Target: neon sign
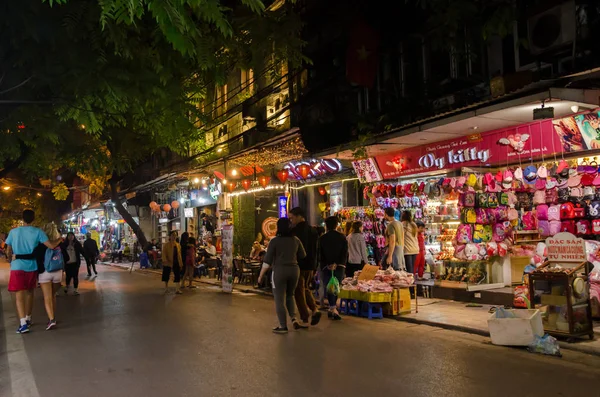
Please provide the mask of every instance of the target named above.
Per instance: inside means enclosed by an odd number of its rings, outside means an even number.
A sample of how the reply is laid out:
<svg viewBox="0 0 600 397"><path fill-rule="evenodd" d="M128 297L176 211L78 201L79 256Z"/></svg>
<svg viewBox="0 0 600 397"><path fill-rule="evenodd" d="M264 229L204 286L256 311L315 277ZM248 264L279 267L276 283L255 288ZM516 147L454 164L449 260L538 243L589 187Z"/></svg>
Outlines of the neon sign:
<svg viewBox="0 0 600 397"><path fill-rule="evenodd" d="M429 153L419 158L418 162L419 166L426 168L436 167L440 169L445 168L446 164L458 164L478 160L482 163L486 163L490 157L490 152L488 149L480 150L474 147L466 149L450 150L447 154L447 159L444 157L436 157L434 153Z"/></svg>
<svg viewBox="0 0 600 397"><path fill-rule="evenodd" d="M310 168L308 179L328 174L334 174L340 172L343 168L341 162L336 159L312 159L310 160L295 162L291 162L284 166L284 169L288 170L290 176L297 180L303 180L304 178L298 173L297 168L300 164L307 164Z"/></svg>
<svg viewBox="0 0 600 397"><path fill-rule="evenodd" d="M279 218L286 218L287 216L287 206L288 198L285 196L280 196L278 199L278 210Z"/></svg>

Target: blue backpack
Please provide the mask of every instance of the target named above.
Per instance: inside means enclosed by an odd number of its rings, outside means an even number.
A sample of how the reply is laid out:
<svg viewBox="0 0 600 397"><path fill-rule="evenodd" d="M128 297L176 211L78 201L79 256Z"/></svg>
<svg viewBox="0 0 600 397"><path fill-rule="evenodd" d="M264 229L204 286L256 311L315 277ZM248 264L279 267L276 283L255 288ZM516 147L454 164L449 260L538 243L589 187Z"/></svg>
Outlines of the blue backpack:
<svg viewBox="0 0 600 397"><path fill-rule="evenodd" d="M46 272L53 272L58 271L63 269L64 264L62 252L60 248L52 249L47 249L45 254L44 265Z"/></svg>

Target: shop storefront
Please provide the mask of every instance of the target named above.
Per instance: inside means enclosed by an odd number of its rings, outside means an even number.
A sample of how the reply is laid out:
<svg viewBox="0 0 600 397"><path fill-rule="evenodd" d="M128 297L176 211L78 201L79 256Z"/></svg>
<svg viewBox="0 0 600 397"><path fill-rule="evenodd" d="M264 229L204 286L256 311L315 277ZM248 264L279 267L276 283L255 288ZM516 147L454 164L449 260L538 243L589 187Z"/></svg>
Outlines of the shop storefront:
<svg viewBox="0 0 600 397"><path fill-rule="evenodd" d="M588 240L596 240L600 232L600 198L597 160L598 112L594 111L554 120L545 120L411 148L354 163L354 167L363 184L363 196L366 205L341 209L341 214L347 220L361 219L365 225L370 255L374 263L378 263L385 245L383 211L387 207L395 207L397 219L406 209L427 225L426 248L432 286L469 291L483 291L521 283L525 265L538 265L543 255L543 240L562 231L571 232Z"/></svg>

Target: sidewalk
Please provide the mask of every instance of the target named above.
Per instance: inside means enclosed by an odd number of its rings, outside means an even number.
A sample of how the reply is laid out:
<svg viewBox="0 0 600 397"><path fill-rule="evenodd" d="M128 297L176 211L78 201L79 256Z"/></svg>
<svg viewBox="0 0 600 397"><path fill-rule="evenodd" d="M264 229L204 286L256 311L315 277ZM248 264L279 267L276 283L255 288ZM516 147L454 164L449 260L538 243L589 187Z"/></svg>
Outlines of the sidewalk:
<svg viewBox="0 0 600 397"><path fill-rule="evenodd" d="M489 336L487 320L490 316L489 309L493 306L489 305L481 305L481 307L468 307L467 303L461 302L432 299L419 298L419 302L418 313L412 313L396 317L397 320L411 323L427 325L485 336ZM561 348L600 356L600 323L595 321L595 331L597 335L594 340L590 340L586 337L579 340L573 343L568 343L564 341L560 341Z"/></svg>
<svg viewBox="0 0 600 397"><path fill-rule="evenodd" d="M237 291L244 293L252 293L271 297L273 296L271 292L253 287L249 285L239 284L234 283L233 288ZM163 272L159 269L154 269L150 268L146 269L140 269L140 265L138 261L133 264L133 272L144 274L155 274L160 276ZM124 262L120 263L116 262L98 262L98 264L116 267L129 271L132 267L132 262ZM194 280L194 283L209 284L209 285L221 287L222 285L221 281L214 278L203 277L198 280Z"/></svg>

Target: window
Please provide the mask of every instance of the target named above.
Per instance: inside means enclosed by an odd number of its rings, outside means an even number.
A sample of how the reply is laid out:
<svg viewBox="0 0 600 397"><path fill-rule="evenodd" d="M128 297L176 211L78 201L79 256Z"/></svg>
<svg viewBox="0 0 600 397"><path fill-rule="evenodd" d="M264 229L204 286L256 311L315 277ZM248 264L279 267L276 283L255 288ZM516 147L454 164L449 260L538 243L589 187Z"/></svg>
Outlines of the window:
<svg viewBox="0 0 600 397"><path fill-rule="evenodd" d="M221 86L217 86L215 90L215 117L219 117L226 113L227 109L227 95L228 91L227 88L227 84Z"/></svg>
<svg viewBox="0 0 600 397"><path fill-rule="evenodd" d="M252 69L247 69L249 70L241 70L241 84L240 88L243 93L253 93L254 89L254 73Z"/></svg>

